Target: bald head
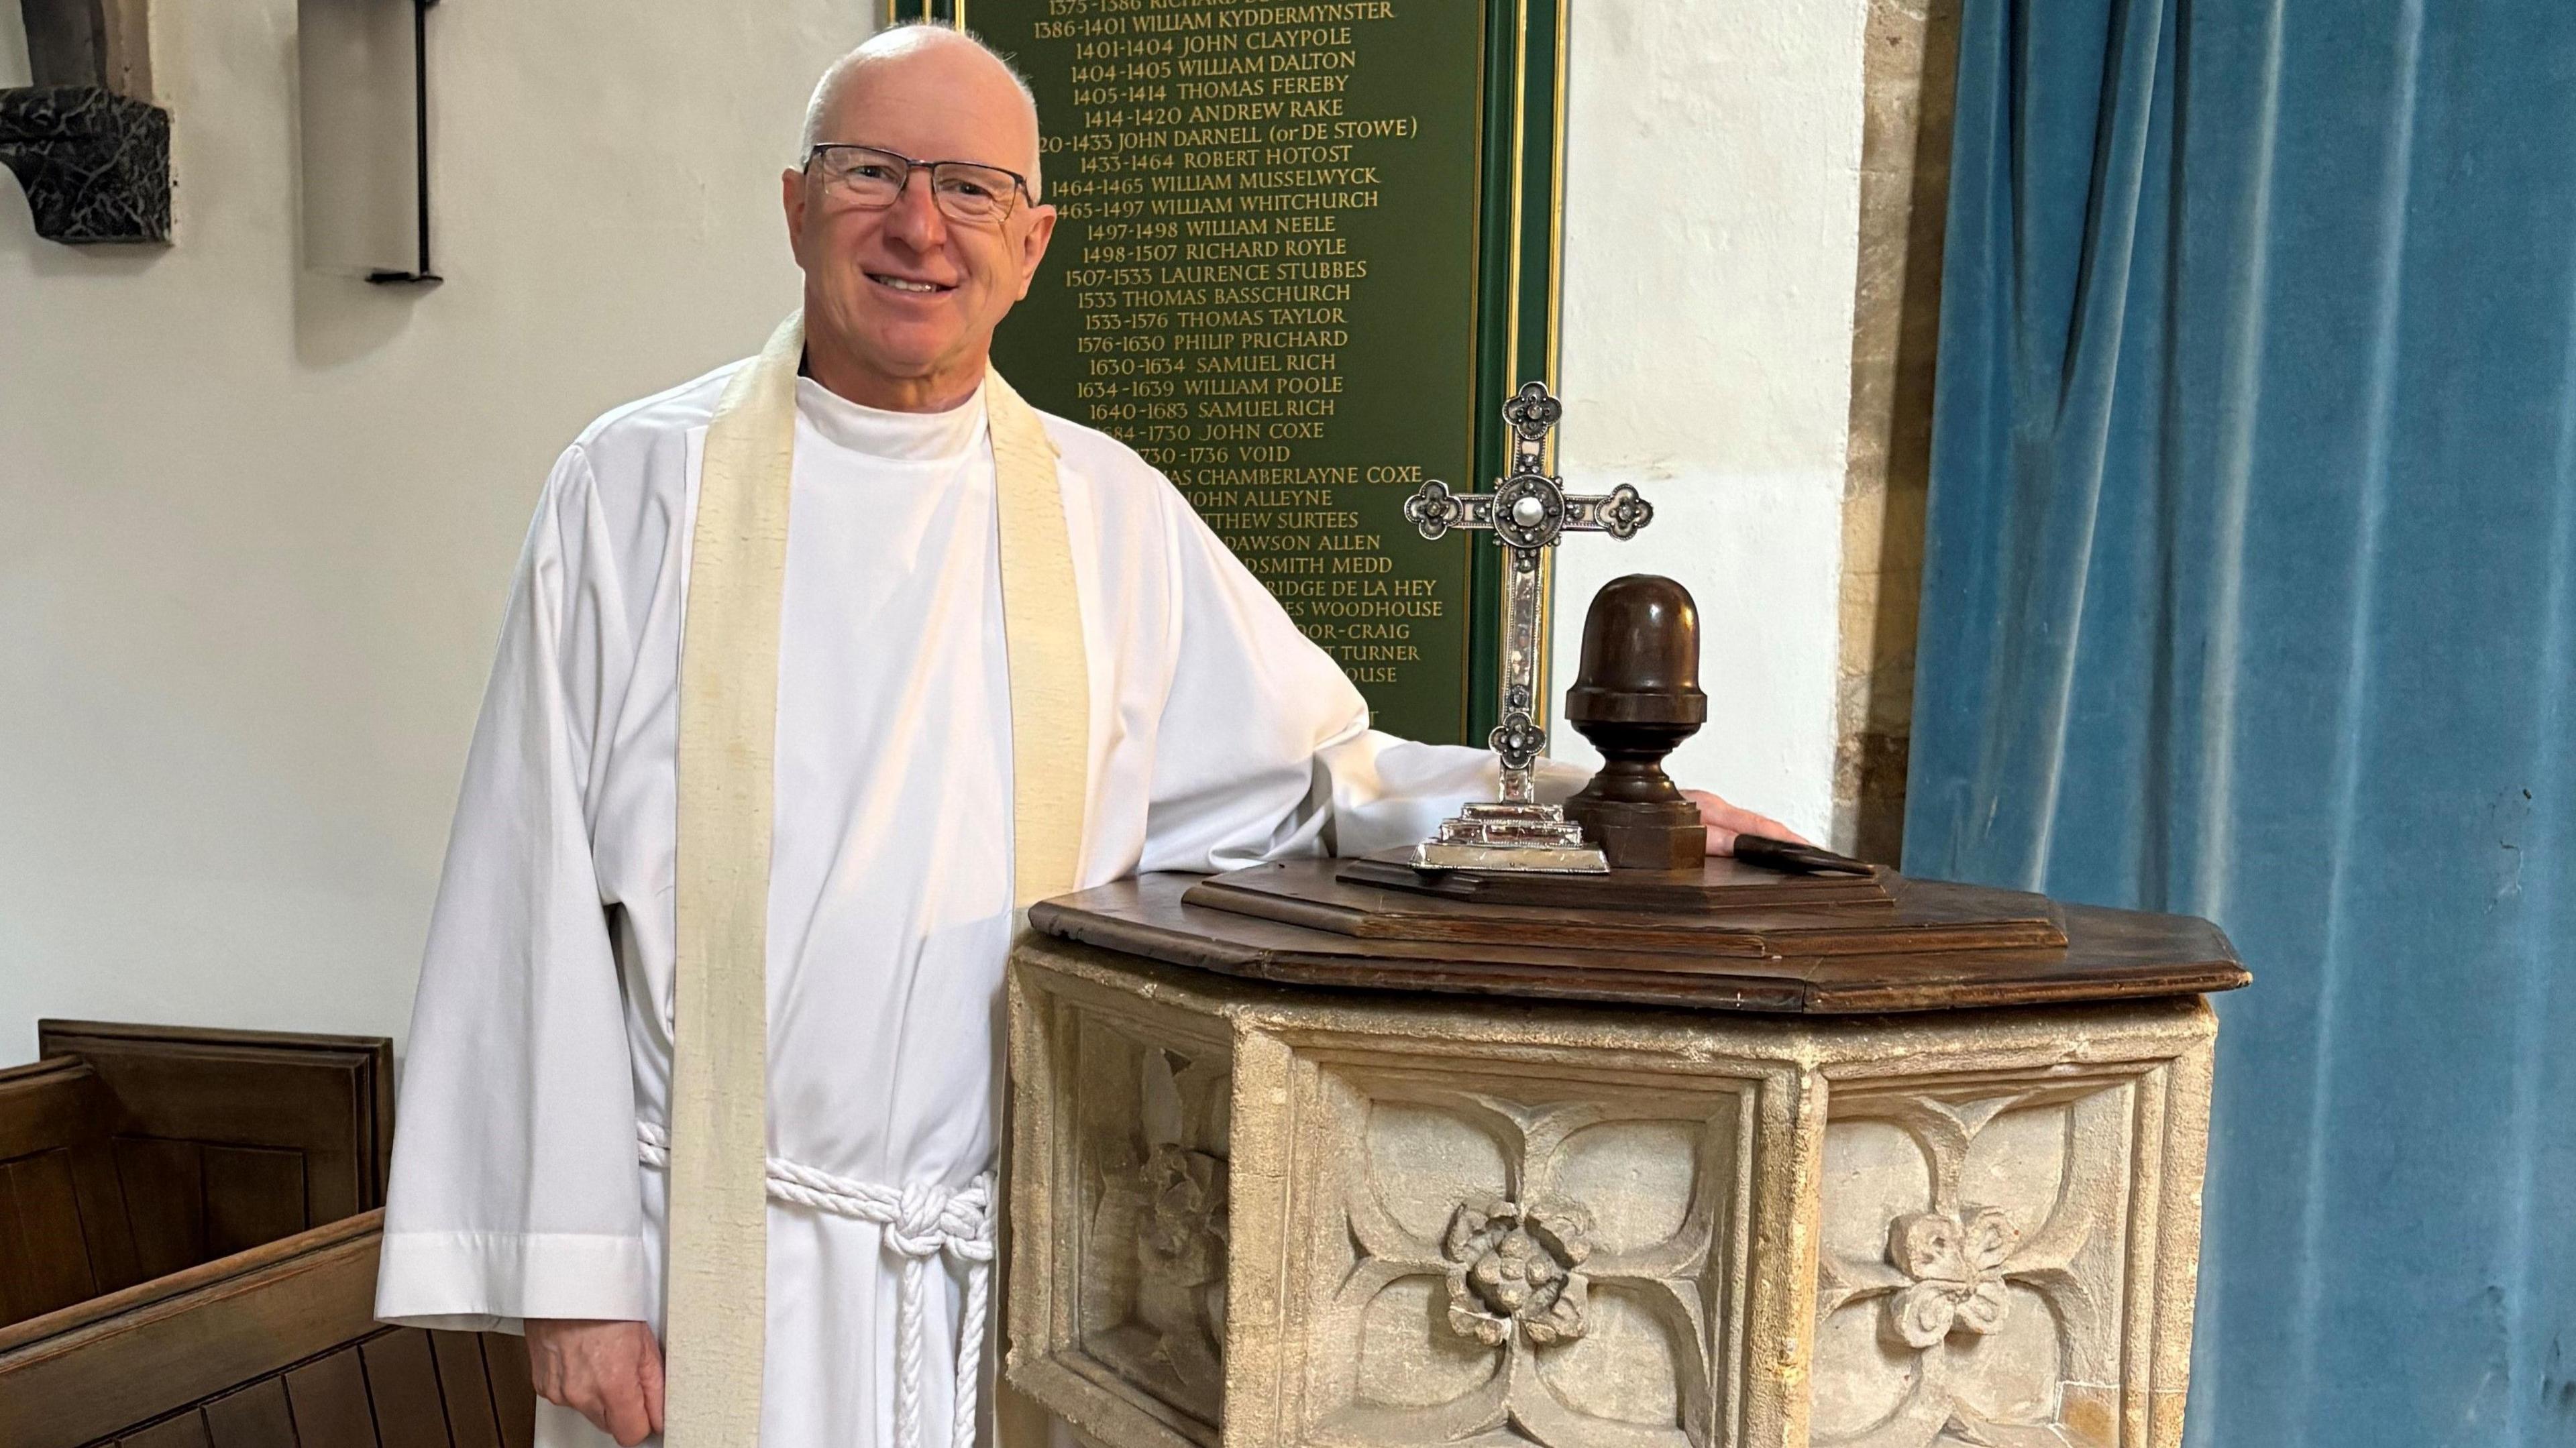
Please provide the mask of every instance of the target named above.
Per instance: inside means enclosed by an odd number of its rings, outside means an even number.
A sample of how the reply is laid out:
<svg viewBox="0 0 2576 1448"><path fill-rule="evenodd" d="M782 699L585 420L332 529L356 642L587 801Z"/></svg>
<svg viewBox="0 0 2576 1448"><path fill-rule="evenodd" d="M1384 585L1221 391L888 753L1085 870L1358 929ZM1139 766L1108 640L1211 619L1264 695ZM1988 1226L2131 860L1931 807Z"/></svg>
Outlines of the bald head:
<svg viewBox="0 0 2576 1448"><path fill-rule="evenodd" d="M870 87L890 83L916 97L935 96L941 104L979 113L987 125L997 125L1012 136L1012 156L930 156L922 159L972 159L1025 172L1033 200L1041 194L1038 121L1034 95L1024 78L1006 59L970 33L935 23L917 22L889 27L834 62L819 80L806 111L798 148L797 165L816 144L863 138L838 133L841 121L862 104Z"/></svg>

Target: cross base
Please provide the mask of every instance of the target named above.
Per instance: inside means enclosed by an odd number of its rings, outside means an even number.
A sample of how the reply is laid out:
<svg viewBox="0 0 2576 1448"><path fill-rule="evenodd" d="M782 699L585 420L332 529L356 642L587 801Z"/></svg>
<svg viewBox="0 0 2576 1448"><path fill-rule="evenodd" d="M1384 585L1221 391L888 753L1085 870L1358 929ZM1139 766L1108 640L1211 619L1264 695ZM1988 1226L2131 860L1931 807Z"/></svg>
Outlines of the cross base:
<svg viewBox="0 0 2576 1448"><path fill-rule="evenodd" d="M1604 875L1610 867L1601 849L1587 842L1580 826L1567 818L1560 806L1523 802L1466 803L1459 816L1443 822L1433 839L1413 848L1410 863L1418 868Z"/></svg>

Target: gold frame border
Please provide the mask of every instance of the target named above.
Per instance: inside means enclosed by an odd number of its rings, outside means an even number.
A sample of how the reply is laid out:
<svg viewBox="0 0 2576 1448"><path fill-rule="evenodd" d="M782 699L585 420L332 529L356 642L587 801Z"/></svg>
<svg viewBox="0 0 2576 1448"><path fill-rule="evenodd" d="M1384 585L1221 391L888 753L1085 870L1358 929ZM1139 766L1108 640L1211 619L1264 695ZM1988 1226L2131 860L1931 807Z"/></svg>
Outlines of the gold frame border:
<svg viewBox="0 0 2576 1448"><path fill-rule="evenodd" d="M1551 88L1555 141L1550 150L1548 185L1548 269L1542 371L1551 388L1559 385L1564 248L1563 236L1569 58L1570 0L1556 0L1554 67ZM1507 386L1516 386L1521 361L1524 243L1532 200L1526 174L1529 18L1534 0L1518 0L1514 49L1511 184L1514 203L1509 240L1506 317ZM1539 633L1549 644L1535 661L1536 685L1531 714L1543 730L1552 718L1556 564L1555 549L1548 549L1541 558ZM1508 588L1497 597L1496 637L1508 633ZM1558 473L1559 436L1550 436L1544 460L1551 473Z"/></svg>

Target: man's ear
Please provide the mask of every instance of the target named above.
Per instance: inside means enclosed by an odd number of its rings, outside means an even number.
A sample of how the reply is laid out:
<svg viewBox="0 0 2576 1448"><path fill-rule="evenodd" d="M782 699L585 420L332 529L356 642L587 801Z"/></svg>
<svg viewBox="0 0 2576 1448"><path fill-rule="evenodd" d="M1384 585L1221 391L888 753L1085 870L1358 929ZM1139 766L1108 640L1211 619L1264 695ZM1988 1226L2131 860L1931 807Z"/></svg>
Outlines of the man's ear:
<svg viewBox="0 0 2576 1448"><path fill-rule="evenodd" d="M806 217L806 197L803 172L790 167L782 172L782 205L792 254L802 263L802 238Z"/></svg>
<svg viewBox="0 0 2576 1448"><path fill-rule="evenodd" d="M1053 232L1057 218L1056 208L1051 205L1038 205L1030 208L1031 227L1022 244L1022 276L1016 299L1025 299L1033 283L1035 274L1042 261Z"/></svg>

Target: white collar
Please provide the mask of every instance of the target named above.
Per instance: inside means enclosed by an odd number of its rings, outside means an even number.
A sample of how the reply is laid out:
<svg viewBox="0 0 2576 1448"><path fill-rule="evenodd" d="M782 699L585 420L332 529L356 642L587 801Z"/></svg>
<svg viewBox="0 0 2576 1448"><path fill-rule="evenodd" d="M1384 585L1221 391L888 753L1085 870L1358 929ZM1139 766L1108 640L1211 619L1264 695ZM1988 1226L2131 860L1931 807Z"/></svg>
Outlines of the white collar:
<svg viewBox="0 0 2576 1448"><path fill-rule="evenodd" d="M987 428L983 385L958 406L939 412L904 412L867 407L837 395L810 377L799 376L796 386L798 415L827 441L860 454L891 461L939 461L961 456L977 445Z"/></svg>

